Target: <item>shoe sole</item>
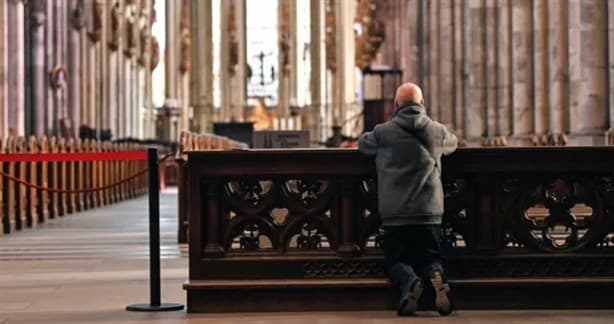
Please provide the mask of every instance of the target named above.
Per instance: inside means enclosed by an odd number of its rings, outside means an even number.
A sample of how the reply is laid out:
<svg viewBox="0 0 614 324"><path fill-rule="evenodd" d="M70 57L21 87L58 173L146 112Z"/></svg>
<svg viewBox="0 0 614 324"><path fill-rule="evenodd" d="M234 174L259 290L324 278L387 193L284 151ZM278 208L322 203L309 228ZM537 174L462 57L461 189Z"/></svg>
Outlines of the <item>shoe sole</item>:
<svg viewBox="0 0 614 324"><path fill-rule="evenodd" d="M417 310L418 305L418 301L424 289L419 282L412 285L408 292L408 299L398 312L398 316L407 316L414 315Z"/></svg>
<svg viewBox="0 0 614 324"><path fill-rule="evenodd" d="M435 292L435 301L438 312L442 315L449 315L451 312L451 306L450 301L448 297L450 290L449 284L444 282L442 277L440 273L435 273L431 279L431 282Z"/></svg>

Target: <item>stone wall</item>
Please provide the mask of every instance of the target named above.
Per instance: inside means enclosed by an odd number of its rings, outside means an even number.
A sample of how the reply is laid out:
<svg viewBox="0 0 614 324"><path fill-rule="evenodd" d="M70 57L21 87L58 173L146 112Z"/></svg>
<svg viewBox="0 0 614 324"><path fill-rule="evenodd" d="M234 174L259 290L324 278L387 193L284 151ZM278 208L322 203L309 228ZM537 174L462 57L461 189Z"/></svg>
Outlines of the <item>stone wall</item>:
<svg viewBox="0 0 614 324"><path fill-rule="evenodd" d="M381 57L390 65L404 69L404 79L417 82L423 85L427 107L434 118L454 129L474 145L599 145L610 142L614 117L614 89L614 51L610 50L614 43L614 2L603 0L390 0L388 7L388 23L401 26L401 31L387 35ZM396 51L399 43L404 45L400 51Z"/></svg>

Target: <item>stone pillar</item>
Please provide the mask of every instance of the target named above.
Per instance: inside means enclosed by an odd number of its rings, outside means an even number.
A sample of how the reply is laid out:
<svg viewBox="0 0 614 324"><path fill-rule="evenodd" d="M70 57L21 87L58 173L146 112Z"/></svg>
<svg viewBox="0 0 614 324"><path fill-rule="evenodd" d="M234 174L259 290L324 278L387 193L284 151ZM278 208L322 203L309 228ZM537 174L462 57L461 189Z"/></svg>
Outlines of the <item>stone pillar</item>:
<svg viewBox="0 0 614 324"><path fill-rule="evenodd" d="M511 134L512 124L511 116L513 103L512 98L512 73L511 54L512 50L511 27L511 1L507 0L498 0L498 6L497 11L498 17L496 30L498 31L497 40L497 45L498 67L496 72L497 78L496 106L497 108L497 135L506 137Z"/></svg>
<svg viewBox="0 0 614 324"><path fill-rule="evenodd" d="M75 137L78 137L78 132L79 122L81 118L80 114L81 94L81 77L82 73L81 66L81 56L80 45L81 37L80 32L85 23L84 18L84 0L72 0L68 7L68 16L70 20L68 52L68 87L69 117L72 122Z"/></svg>
<svg viewBox="0 0 614 324"><path fill-rule="evenodd" d="M310 39L311 61L310 80L311 102L310 132L312 141L323 141L321 124L325 120L322 111L324 101L323 96L325 92L324 86L326 74L324 58L325 58L324 46L321 45L324 38L324 3L320 0L310 0L310 6L311 23L310 30Z"/></svg>
<svg viewBox="0 0 614 324"><path fill-rule="evenodd" d="M575 116L574 120L579 120L579 132L574 133L579 145L595 145L604 144L604 134L608 126L608 75L607 14L607 2L603 0L582 0L580 4L580 23L581 37L579 49L580 53L581 83L579 102L581 113Z"/></svg>
<svg viewBox="0 0 614 324"><path fill-rule="evenodd" d="M55 91L51 84L49 76L50 72L56 67L57 61L55 47L56 46L55 33L57 27L55 13L55 6L53 1L43 1L46 5L46 9L47 17L44 28L45 36L44 56L45 64L43 71L44 89L45 94L44 97L45 103L43 108L36 112L36 120L34 121L37 126L41 128L44 134L53 130L52 118L56 105Z"/></svg>
<svg viewBox="0 0 614 324"><path fill-rule="evenodd" d="M549 128L551 132L559 137L569 131L569 54L567 50L569 47L568 23L569 25L569 4L568 0L560 0L558 1L547 1L549 14L548 25L549 48L548 52L549 72L550 123Z"/></svg>
<svg viewBox="0 0 614 324"><path fill-rule="evenodd" d="M355 58L353 22L356 10L356 3L351 1L338 0L334 2L335 10L335 39L336 37L335 55L336 69L333 75L332 88L332 109L333 123L341 125L347 120L347 113L348 107L352 102L355 89L353 84L355 68L355 61L347 58ZM343 133L348 133L348 125L344 125Z"/></svg>
<svg viewBox="0 0 614 324"><path fill-rule="evenodd" d="M455 0L453 5L454 34L453 51L454 55L453 56L454 62L453 66L454 80L454 113L453 128L459 136L464 137L465 132L464 121L464 112L467 105L465 101L467 96L466 97L465 58L465 49L466 45L465 41L466 37L465 17L464 12L466 5L465 1L461 0Z"/></svg>
<svg viewBox="0 0 614 324"><path fill-rule="evenodd" d="M278 16L279 33L278 34L279 39L278 84L278 98L277 117L280 122L279 129L289 129L288 120L290 114L290 104L292 93L292 80L295 75L295 67L293 63L295 61L295 57L296 37L296 29L291 27L296 26L295 13L295 1L281 1L278 7L279 11Z"/></svg>
<svg viewBox="0 0 614 324"><path fill-rule="evenodd" d="M425 89L428 94L429 101L425 103L426 106L431 116L434 120L441 121L442 117L441 113L442 109L440 101L441 97L440 89L441 71L441 65L442 61L441 57L440 38L440 24L442 20L440 14L440 1L429 1L429 23L428 27L429 31L429 83Z"/></svg>
<svg viewBox="0 0 614 324"><path fill-rule="evenodd" d="M404 32L401 38L401 66L403 70L403 76L404 80L416 83L421 83L420 66L421 59L419 56L421 35L420 30L421 26L413 22L417 22L420 15L419 8L419 4L421 0L408 0L403 2L402 15L406 14L408 15L405 20L402 16L401 23Z"/></svg>
<svg viewBox="0 0 614 324"><path fill-rule="evenodd" d="M45 99L45 88L46 80L48 75L45 71L45 29L42 27L45 25L47 8L45 0L34 0L29 3L31 15L31 34L32 68L32 109L30 117L34 124L33 130L37 135L47 134L47 129L45 123L45 116L42 112L44 111L46 106Z"/></svg>
<svg viewBox="0 0 614 324"><path fill-rule="evenodd" d="M212 77L212 31L211 0L191 0L191 21L200 22L191 25L192 61L190 76L190 88L191 104L193 108L194 116L194 123L196 130L202 132L210 130L211 121L213 114Z"/></svg>
<svg viewBox="0 0 614 324"><path fill-rule="evenodd" d="M486 137L492 139L498 135L497 124L497 92L498 84L497 69L499 68L498 55L498 33L497 26L499 18L497 16L497 2L485 0L484 3L485 26L484 24L485 50L485 94L486 98L484 119L486 130ZM491 140L489 144L495 144Z"/></svg>
<svg viewBox="0 0 614 324"><path fill-rule="evenodd" d="M231 10L234 10L235 1L232 0L228 1L221 1L220 6L220 13L219 26L213 26L213 28L219 28L220 32L220 40L219 53L220 61L218 75L219 75L220 93L220 120L225 122L229 121L232 110L230 105L233 90L230 85L231 81L231 77L229 69L230 65L230 57L231 31L229 30Z"/></svg>
<svg viewBox="0 0 614 324"><path fill-rule="evenodd" d="M467 58L472 62L469 65L469 95L472 103L466 109L466 138L471 141L477 141L483 138L485 131L485 120L487 92L486 91L486 51L485 47L486 41L485 36L485 31L486 27L485 23L485 8L483 0L472 0L469 2L468 23L471 40L467 42L468 52Z"/></svg>
<svg viewBox="0 0 614 324"><path fill-rule="evenodd" d="M57 43L56 47L57 55L57 62L59 68L66 69L67 67L68 27L69 20L67 14L69 5L67 1L57 2L55 2L56 8L56 16L58 28L57 31ZM61 128L61 121L68 118L67 80L64 80L62 85L56 88L56 94L57 108L52 123L53 127L59 135ZM68 77L65 72L64 78Z"/></svg>
<svg viewBox="0 0 614 324"><path fill-rule="evenodd" d="M8 102L10 103L8 113L8 118L9 131L16 135L25 136L25 72L24 21L24 5L22 0L12 0L8 2L8 9L7 13L8 21L8 65L9 69L8 76L9 81Z"/></svg>
<svg viewBox="0 0 614 324"><path fill-rule="evenodd" d="M514 142L517 144L528 144L529 137L533 130L533 115L532 111L533 99L533 69L531 57L532 49L532 31L531 27L532 17L532 0L517 0L512 3L512 64L513 94L513 128Z"/></svg>
<svg viewBox="0 0 614 324"><path fill-rule="evenodd" d="M181 106L179 99L180 80L179 70L180 58L180 49L181 39L179 31L181 12L181 1L171 0L166 0L166 34L165 59L165 97L164 109L168 111L172 110L176 112ZM172 129L170 117L164 127L168 129ZM173 132L169 132L169 137L165 140L170 140L172 136ZM165 116L171 116L170 113Z"/></svg>
<svg viewBox="0 0 614 324"><path fill-rule="evenodd" d="M247 55L246 12L246 0L233 0L233 6L236 34L231 36L230 50L231 66L228 68L234 71L232 75L230 85L233 91L230 101L232 112L231 119L235 121L243 121L243 114L246 103L247 91L246 85L247 75ZM236 52L234 49L236 45Z"/></svg>
<svg viewBox="0 0 614 324"><path fill-rule="evenodd" d="M549 75L549 63L550 59L548 53L548 35L547 31L548 23L548 0L533 0L533 55L534 77L534 91L533 104L535 115L535 133L539 138L548 132L549 124Z"/></svg>
<svg viewBox="0 0 614 324"><path fill-rule="evenodd" d="M119 133L119 124L120 102L119 103L120 97L118 94L120 91L119 84L119 68L121 55L118 49L119 47L119 41L117 38L119 34L119 21L116 11L118 10L116 6L117 1L109 1L107 4L107 12L109 12L107 23L110 30L105 46L109 48L108 54L107 75L109 93L114 95L110 96L108 103L109 109L109 118L110 122L109 129L113 137L118 137Z"/></svg>
<svg viewBox="0 0 614 324"><path fill-rule="evenodd" d="M5 139L8 135L9 122L8 119L8 75L9 71L8 60L8 16L7 18L8 4L6 1L0 1L0 138Z"/></svg>
<svg viewBox="0 0 614 324"><path fill-rule="evenodd" d="M453 1L445 1L441 3L439 10L441 19L440 22L439 44L440 54L439 92L440 98L440 121L451 129L453 128L454 104L454 57L455 53L454 42L454 24Z"/></svg>

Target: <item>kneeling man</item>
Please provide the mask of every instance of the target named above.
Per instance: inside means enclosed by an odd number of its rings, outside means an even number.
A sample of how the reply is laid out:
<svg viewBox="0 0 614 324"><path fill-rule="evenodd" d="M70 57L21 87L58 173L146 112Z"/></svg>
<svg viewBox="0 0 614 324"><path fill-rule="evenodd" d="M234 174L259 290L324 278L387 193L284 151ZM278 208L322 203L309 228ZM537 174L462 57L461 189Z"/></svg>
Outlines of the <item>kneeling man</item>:
<svg viewBox="0 0 614 324"><path fill-rule="evenodd" d="M440 252L441 248L441 224L444 211L444 196L441 178L441 156L453 153L457 146L457 138L441 124L431 120L426 113L421 89L413 83L405 83L398 88L395 98L396 110L391 121L376 126L372 132L364 133L359 140L359 148L362 153L375 156L378 186L378 201L384 234L383 246L385 257L386 272L392 284L400 293L398 314L402 316L413 315L417 308L418 300L424 288L434 289L437 309L441 315L449 315L452 309L448 294L450 289L444 278L444 274Z"/></svg>

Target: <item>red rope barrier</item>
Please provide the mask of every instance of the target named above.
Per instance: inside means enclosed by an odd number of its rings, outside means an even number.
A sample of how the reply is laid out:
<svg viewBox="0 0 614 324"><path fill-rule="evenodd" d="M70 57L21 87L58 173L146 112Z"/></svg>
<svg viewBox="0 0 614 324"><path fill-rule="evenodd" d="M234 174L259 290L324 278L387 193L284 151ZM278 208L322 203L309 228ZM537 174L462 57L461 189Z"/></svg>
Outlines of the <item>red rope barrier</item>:
<svg viewBox="0 0 614 324"><path fill-rule="evenodd" d="M126 178L110 184L103 186L93 188L77 189L72 190L66 189L44 187L39 185L33 184L27 181L10 175L0 170L0 175L8 179L28 187L53 193L63 193L70 194L85 193L94 192L98 191L105 190L115 187L132 180L148 172L148 167ZM167 154L158 161L163 162L171 156L171 154ZM146 151L144 156L147 156ZM29 160L28 160L28 162L34 162Z"/></svg>
<svg viewBox="0 0 614 324"><path fill-rule="evenodd" d="M124 161L147 160L147 151L126 151L124 152L89 152L67 153L28 153L0 154L0 162L63 162L86 161Z"/></svg>

